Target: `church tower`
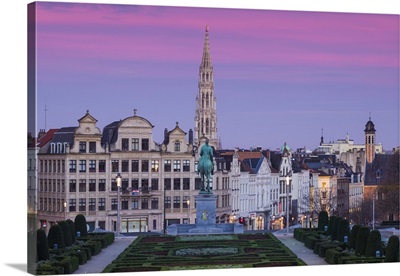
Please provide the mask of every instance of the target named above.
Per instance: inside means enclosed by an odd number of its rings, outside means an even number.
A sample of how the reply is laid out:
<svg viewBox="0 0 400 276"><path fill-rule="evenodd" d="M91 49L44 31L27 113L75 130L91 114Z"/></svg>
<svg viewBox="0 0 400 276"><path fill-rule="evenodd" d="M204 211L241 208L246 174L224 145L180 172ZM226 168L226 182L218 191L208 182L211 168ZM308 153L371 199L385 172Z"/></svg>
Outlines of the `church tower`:
<svg viewBox="0 0 400 276"><path fill-rule="evenodd" d="M371 117L369 117L369 121L366 123L366 127L364 131L365 133L365 143L366 157L367 163L372 163L375 157L375 134L376 130L375 130L373 122L371 121Z"/></svg>
<svg viewBox="0 0 400 276"><path fill-rule="evenodd" d="M219 141L217 133L216 99L214 92L214 87L213 68L211 58L209 43L209 31L207 25L205 32L205 38L202 59L199 69L199 77L198 84L199 92L196 98L195 124L194 131L195 136L194 139L194 144L199 146L202 139L207 137L209 140L209 145L214 147L214 149L218 149Z"/></svg>

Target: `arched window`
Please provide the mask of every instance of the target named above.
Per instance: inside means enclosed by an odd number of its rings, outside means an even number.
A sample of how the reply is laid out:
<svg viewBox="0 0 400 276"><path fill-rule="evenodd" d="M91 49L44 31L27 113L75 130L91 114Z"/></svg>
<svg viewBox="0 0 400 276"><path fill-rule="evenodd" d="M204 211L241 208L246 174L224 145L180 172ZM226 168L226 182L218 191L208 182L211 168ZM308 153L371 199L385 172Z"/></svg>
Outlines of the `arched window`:
<svg viewBox="0 0 400 276"><path fill-rule="evenodd" d="M56 147L55 143L51 143L50 146L50 153L55 153L55 149Z"/></svg>
<svg viewBox="0 0 400 276"><path fill-rule="evenodd" d="M207 92L206 99L206 106L208 109L209 105L209 95Z"/></svg>
<svg viewBox="0 0 400 276"><path fill-rule="evenodd" d="M206 133L208 136L209 132L209 120L207 117L206 122Z"/></svg>

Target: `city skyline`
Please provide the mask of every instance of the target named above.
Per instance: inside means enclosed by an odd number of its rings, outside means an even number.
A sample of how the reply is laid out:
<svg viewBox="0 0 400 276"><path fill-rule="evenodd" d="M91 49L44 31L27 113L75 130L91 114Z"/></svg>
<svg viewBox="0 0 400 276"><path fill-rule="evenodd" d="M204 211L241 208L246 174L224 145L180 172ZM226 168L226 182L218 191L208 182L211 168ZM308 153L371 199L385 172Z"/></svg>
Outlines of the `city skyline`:
<svg viewBox="0 0 400 276"><path fill-rule="evenodd" d="M322 12L283 11L247 9L198 8L104 4L39 3L37 17L37 130L75 126L87 110L96 118L100 129L113 122L133 115L134 108L154 125L153 140L162 143L164 128L173 129L176 121L185 132L194 128L195 100L198 93L198 75L204 42L205 27L209 28L210 47L214 73L215 94L217 99L217 129L223 148L249 148L255 146L272 149L278 148L286 142L293 149L303 147L311 150L319 145L322 128L325 143L350 136L356 144L364 144L364 127L370 116L377 129L377 140L386 151L398 146L398 33L398 16L392 15Z"/></svg>

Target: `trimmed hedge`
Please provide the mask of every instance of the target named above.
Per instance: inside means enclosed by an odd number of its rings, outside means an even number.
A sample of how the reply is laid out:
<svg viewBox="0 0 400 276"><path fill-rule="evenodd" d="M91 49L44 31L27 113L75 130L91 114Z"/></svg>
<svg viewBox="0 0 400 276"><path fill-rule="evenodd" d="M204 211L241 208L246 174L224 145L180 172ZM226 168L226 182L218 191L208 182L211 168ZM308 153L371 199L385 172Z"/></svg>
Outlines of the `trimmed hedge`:
<svg viewBox="0 0 400 276"><path fill-rule="evenodd" d="M382 246L381 235L379 231L380 230L372 230L369 235L368 237L365 255L367 257L373 257L376 255L376 251L379 251L381 256L382 254Z"/></svg>
<svg viewBox="0 0 400 276"><path fill-rule="evenodd" d="M71 240L72 244L74 244L76 240L76 238L75 223L70 219L69 219L65 221L69 224L70 228Z"/></svg>
<svg viewBox="0 0 400 276"><path fill-rule="evenodd" d="M318 222L318 230L324 230L324 227L327 226L328 226L329 218L327 211L322 211L319 213Z"/></svg>
<svg viewBox="0 0 400 276"><path fill-rule="evenodd" d="M58 248L64 248L65 246L62 228L57 224L55 224L51 226L47 237L48 240L48 244L49 248L54 248L54 245L57 244Z"/></svg>
<svg viewBox="0 0 400 276"><path fill-rule="evenodd" d="M341 219L339 222L337 236L337 240L341 242L344 242L344 238L346 235L349 239L350 235L349 223L347 219Z"/></svg>
<svg viewBox="0 0 400 276"><path fill-rule="evenodd" d="M45 231L41 229L37 229L36 232L37 252L37 257L38 261L46 260L49 259L49 248L47 238Z"/></svg>
<svg viewBox="0 0 400 276"><path fill-rule="evenodd" d="M365 226L361 226L357 233L357 235L356 246L355 251L357 255L361 255L365 256L367 244L368 237L370 232L370 230L369 228Z"/></svg>
<svg viewBox="0 0 400 276"><path fill-rule="evenodd" d="M395 235L393 235L389 237L388 243L386 249L385 263L386 262L400 262L399 255L399 249L400 245L399 241L399 237Z"/></svg>
<svg viewBox="0 0 400 276"><path fill-rule="evenodd" d="M65 221L61 221L57 224L59 224L63 232L63 235L65 247L71 246L72 245L71 230L69 224Z"/></svg>
<svg viewBox="0 0 400 276"><path fill-rule="evenodd" d="M77 214L74 221L75 227L75 234L78 232L80 232L80 237L86 237L88 234L87 229L87 225L85 216L82 214Z"/></svg>
<svg viewBox="0 0 400 276"><path fill-rule="evenodd" d="M356 246L357 237L358 231L359 230L361 226L357 224L355 225L353 225L353 226L350 233L349 242L349 248L355 250Z"/></svg>

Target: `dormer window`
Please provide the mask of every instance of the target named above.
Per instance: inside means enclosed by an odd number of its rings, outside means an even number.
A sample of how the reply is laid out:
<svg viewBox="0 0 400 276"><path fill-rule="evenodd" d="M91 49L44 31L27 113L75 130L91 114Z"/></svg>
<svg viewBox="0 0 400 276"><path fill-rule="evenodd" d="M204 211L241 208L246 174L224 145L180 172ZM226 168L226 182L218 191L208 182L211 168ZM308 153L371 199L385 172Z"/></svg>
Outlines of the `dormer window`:
<svg viewBox="0 0 400 276"><path fill-rule="evenodd" d="M175 141L174 146L174 150L175 152L179 152L180 150L180 142L179 141Z"/></svg>

